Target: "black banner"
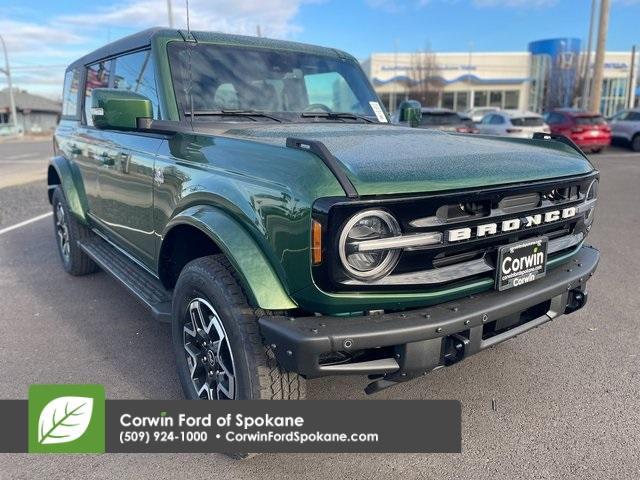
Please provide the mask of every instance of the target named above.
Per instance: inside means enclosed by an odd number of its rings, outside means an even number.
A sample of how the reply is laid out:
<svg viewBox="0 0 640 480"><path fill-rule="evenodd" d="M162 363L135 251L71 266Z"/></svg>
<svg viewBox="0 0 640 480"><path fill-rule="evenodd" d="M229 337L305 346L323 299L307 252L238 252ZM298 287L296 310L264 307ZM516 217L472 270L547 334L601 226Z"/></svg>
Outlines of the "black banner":
<svg viewBox="0 0 640 480"><path fill-rule="evenodd" d="M218 452L239 453L284 452L383 452L387 453L440 452L453 453L461 451L461 402L450 400L394 400L328 401L318 400L296 401L218 401L107 400L104 419L104 451L118 453L159 452ZM0 421L3 427L0 431L0 452L27 452L27 401L0 401Z"/></svg>

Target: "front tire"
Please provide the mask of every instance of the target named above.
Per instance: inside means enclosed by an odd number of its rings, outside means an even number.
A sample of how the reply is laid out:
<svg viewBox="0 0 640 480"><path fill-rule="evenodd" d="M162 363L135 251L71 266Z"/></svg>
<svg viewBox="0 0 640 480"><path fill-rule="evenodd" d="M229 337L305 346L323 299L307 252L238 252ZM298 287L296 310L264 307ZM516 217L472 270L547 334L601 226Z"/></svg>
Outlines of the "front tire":
<svg viewBox="0 0 640 480"><path fill-rule="evenodd" d="M88 228L79 222L69 209L67 201L61 186L56 186L52 195L53 217L57 248L63 267L67 273L76 276L86 275L97 271L98 267L86 254L78 245L78 241L89 238L92 234Z"/></svg>
<svg viewBox="0 0 640 480"><path fill-rule="evenodd" d="M636 133L632 139L631 142L631 149L636 152L640 152L640 133Z"/></svg>
<svg viewBox="0 0 640 480"><path fill-rule="evenodd" d="M272 352L263 345L257 319L266 312L250 307L231 264L221 254L197 259L186 265L181 273L174 290L172 320L172 337L179 378L186 398L193 399L225 400L264 399L303 399L305 395L305 380L298 375L281 370Z"/></svg>

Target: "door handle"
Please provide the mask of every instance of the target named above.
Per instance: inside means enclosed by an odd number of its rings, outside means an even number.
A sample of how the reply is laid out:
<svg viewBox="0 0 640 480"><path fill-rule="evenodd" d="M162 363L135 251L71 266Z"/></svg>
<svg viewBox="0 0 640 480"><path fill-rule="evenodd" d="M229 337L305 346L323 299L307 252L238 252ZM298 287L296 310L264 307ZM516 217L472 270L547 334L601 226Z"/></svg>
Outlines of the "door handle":
<svg viewBox="0 0 640 480"><path fill-rule="evenodd" d="M121 169L123 174L129 174L131 155L124 152L120 154Z"/></svg>

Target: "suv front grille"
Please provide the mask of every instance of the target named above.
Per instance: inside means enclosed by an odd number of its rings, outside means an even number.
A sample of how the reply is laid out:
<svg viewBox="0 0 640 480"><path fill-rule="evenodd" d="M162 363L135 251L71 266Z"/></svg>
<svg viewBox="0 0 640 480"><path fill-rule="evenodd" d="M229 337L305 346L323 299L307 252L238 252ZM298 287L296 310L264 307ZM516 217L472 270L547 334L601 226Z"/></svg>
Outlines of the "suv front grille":
<svg viewBox="0 0 640 480"><path fill-rule="evenodd" d="M498 247L537 236L548 236L550 261L576 248L584 239L587 233L582 212L568 218L512 231L500 232L486 236L473 236L462 241L447 241L447 231L468 227L473 231L475 226L519 218L583 205L588 187L595 175L589 175L574 179L473 191L447 193L421 197L341 201L326 205L315 205L314 218L320 218L326 230L327 250L337 252L337 239L346 221L357 212L369 208L388 210L400 223L404 235L439 232L443 235L443 243L407 248L403 251L397 266L390 275L371 282L354 279L344 273L337 255L329 256L329 260L313 268L314 279L326 291L402 290L430 290L465 280L493 277Z"/></svg>

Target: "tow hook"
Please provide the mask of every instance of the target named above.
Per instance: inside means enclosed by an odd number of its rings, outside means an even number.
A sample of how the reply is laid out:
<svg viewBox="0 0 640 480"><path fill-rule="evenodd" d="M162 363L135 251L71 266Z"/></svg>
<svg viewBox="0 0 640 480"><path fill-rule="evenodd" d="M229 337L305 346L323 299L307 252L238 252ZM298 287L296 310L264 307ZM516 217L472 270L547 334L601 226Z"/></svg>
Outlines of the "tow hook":
<svg viewBox="0 0 640 480"><path fill-rule="evenodd" d="M567 314L574 312L580 309L586 305L588 296L587 293L579 289L576 289L569 291L568 295L566 308L564 313Z"/></svg>
<svg viewBox="0 0 640 480"><path fill-rule="evenodd" d="M444 358L445 366L449 366L463 359L468 348L469 343L469 339L464 336L460 334L455 334L450 336L446 339L449 348L447 348Z"/></svg>

